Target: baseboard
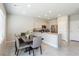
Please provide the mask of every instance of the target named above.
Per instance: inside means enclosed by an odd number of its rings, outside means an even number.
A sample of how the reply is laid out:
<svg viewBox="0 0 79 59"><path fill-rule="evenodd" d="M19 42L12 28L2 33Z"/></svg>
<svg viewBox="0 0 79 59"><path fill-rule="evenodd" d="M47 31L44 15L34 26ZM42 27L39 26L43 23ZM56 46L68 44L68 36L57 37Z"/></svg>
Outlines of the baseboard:
<svg viewBox="0 0 79 59"><path fill-rule="evenodd" d="M6 41L7 43L11 43L16 41L14 40L12 41Z"/></svg>
<svg viewBox="0 0 79 59"><path fill-rule="evenodd" d="M79 42L79 41L75 40L71 40L69 41Z"/></svg>

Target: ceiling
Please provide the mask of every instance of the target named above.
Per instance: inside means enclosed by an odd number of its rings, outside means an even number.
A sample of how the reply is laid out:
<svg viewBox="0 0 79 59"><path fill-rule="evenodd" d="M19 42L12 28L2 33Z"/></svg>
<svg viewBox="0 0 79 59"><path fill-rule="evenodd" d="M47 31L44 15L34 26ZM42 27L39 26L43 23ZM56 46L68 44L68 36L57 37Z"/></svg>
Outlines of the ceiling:
<svg viewBox="0 0 79 59"><path fill-rule="evenodd" d="M60 16L66 15L79 14L79 3L5 3L4 5L8 14L22 15L25 16L30 17L34 17L44 19L52 19L57 17Z"/></svg>

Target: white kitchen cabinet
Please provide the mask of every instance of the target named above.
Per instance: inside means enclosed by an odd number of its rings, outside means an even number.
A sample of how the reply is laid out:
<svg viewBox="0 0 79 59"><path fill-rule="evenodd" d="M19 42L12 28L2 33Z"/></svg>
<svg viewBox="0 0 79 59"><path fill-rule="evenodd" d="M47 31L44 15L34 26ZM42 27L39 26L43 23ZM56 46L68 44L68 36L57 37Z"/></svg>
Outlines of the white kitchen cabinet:
<svg viewBox="0 0 79 59"><path fill-rule="evenodd" d="M35 32L37 33L33 33L35 34L33 35L40 36L44 39L43 42L53 47L58 48L59 46L59 41L58 34L56 33L45 33Z"/></svg>

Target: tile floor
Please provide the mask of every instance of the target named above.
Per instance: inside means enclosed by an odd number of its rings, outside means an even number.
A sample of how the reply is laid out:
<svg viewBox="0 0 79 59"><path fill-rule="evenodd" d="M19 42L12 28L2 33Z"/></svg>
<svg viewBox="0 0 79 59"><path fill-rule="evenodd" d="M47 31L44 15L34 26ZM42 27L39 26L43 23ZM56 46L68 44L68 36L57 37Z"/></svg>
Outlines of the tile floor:
<svg viewBox="0 0 79 59"><path fill-rule="evenodd" d="M79 42L74 42L72 41L69 46L67 46L63 45L62 47L58 48L54 48L50 46L43 43L42 45L42 49L43 53L42 55L40 54L40 50L39 49L35 50L35 55L37 56L79 56ZM14 52L15 53L14 43L12 44L11 42L10 44L6 46L5 51L4 57L5 56L15 56ZM22 52L21 50L19 56L33 56L33 54L31 50L31 55L28 54L30 53L26 52L25 54L23 49Z"/></svg>

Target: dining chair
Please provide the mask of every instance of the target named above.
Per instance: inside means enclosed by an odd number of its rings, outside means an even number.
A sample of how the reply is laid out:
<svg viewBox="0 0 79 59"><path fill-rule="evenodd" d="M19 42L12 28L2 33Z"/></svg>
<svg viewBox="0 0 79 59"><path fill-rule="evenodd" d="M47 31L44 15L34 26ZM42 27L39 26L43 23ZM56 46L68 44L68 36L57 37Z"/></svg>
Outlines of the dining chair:
<svg viewBox="0 0 79 59"><path fill-rule="evenodd" d="M33 42L31 46L31 47L33 51L33 57L35 54L34 53L34 49L39 48L40 48L41 55L42 53L42 47L41 46L42 42L42 38L40 37L35 37L33 38Z"/></svg>
<svg viewBox="0 0 79 59"><path fill-rule="evenodd" d="M19 56L18 55L20 50L27 48L29 48L31 45L30 44L28 45L24 43L20 44L19 39L20 41L19 37L16 37L15 40L15 55ZM29 49L29 53L30 55L30 51Z"/></svg>

